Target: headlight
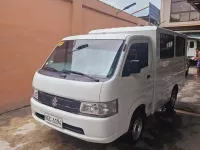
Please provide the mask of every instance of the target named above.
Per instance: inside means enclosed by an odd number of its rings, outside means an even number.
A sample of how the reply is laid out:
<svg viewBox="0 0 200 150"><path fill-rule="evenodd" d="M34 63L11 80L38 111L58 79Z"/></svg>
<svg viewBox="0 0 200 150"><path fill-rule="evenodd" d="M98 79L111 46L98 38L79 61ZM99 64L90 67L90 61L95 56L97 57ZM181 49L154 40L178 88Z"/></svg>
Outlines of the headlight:
<svg viewBox="0 0 200 150"><path fill-rule="evenodd" d="M80 111L81 113L90 115L100 117L108 117L113 115L117 113L118 111L118 101L116 100L112 101L103 103L96 103L82 102L80 107Z"/></svg>
<svg viewBox="0 0 200 150"><path fill-rule="evenodd" d="M38 90L34 89L33 94L33 99L34 97L37 101L38 99Z"/></svg>

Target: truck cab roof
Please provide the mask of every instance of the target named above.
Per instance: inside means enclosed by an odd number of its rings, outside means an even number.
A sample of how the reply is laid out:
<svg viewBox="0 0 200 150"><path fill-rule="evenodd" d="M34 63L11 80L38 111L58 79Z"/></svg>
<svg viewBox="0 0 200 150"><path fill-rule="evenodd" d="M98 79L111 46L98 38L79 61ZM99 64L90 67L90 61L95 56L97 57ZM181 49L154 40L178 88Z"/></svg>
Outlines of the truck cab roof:
<svg viewBox="0 0 200 150"><path fill-rule="evenodd" d="M127 38L128 36L133 35L134 35L134 32L139 31L143 32L144 31L156 31L158 27L154 26L144 26L142 27L123 27L115 28L99 29L90 31L89 34L81 35L71 36L63 38L63 40L68 40L85 39L121 39L123 40ZM138 35L137 33L136 35ZM140 33L139 35L141 35Z"/></svg>
<svg viewBox="0 0 200 150"><path fill-rule="evenodd" d="M62 40L71 40L86 39L118 39L125 40L130 34L125 33L122 33L118 34L89 34L83 35L71 36L63 38Z"/></svg>
<svg viewBox="0 0 200 150"><path fill-rule="evenodd" d="M104 34L109 33L109 34L113 33L117 34L115 33L125 33L139 31L150 31L157 30L158 27L154 26L138 26L134 27L123 27L115 28L99 29L90 31L89 34Z"/></svg>

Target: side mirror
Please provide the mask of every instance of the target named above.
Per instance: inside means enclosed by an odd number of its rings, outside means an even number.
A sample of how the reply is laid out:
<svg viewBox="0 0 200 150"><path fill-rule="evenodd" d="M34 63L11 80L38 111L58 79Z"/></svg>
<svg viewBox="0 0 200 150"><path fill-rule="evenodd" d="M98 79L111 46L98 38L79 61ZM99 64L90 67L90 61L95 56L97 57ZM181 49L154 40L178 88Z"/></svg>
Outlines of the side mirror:
<svg viewBox="0 0 200 150"><path fill-rule="evenodd" d="M133 60L130 62L129 71L130 75L132 73L140 73L141 72L140 61L138 60Z"/></svg>

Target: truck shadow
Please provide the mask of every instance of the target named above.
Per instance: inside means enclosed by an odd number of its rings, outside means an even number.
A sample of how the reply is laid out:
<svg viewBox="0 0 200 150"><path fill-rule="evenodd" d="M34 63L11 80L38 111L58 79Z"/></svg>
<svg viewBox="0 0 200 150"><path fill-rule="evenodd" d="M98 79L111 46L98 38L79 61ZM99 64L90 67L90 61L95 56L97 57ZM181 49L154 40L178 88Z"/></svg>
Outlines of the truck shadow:
<svg viewBox="0 0 200 150"><path fill-rule="evenodd" d="M65 142L72 144L76 149L77 150L185 150L180 148L175 144L180 141L184 141L185 138L191 138L191 142L194 139L193 134L198 134L199 128L198 129L194 129L191 127L195 126L195 128L200 125L200 118L181 114L177 114L172 120L165 119L152 116L149 118L145 131L144 131L142 139L135 145L134 145L127 139L123 137L120 138L112 143L108 144L96 144L82 141L77 139L60 133L60 136L64 136L61 138L66 140ZM184 132L189 133L191 133L188 135L184 134Z"/></svg>
<svg viewBox="0 0 200 150"><path fill-rule="evenodd" d="M123 139L118 139L121 140L121 141L122 146L124 143L126 146L126 148L121 147L119 144L120 142L118 143L116 143L118 150L126 149L127 150L133 150L131 149L138 150L160 150L165 149L166 145L166 144L173 145L174 145L177 140L181 140L182 136L178 129L181 125L182 124L182 120L180 116L176 115L174 119L173 117L173 120L165 119L152 116L150 117L142 138L134 147L131 143L127 142L128 140L121 138ZM172 150L172 148L169 149Z"/></svg>

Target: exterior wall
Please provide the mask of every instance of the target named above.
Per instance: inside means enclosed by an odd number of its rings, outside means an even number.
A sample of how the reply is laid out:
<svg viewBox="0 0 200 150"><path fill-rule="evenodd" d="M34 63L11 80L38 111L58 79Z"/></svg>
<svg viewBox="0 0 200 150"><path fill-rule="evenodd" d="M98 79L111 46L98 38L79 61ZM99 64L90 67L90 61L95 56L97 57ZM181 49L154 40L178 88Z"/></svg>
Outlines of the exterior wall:
<svg viewBox="0 0 200 150"><path fill-rule="evenodd" d="M79 8L80 11L78 12L82 12L82 22L79 23L82 25L82 32L80 33L87 33L92 30L95 29L104 28L123 27L128 26L147 25L147 22L142 20L143 19L138 19L135 17L129 14L125 13L121 13L117 15L116 14L117 10L114 8L99 1L95 0L81 0L82 2L82 8Z"/></svg>
<svg viewBox="0 0 200 150"><path fill-rule="evenodd" d="M114 18L111 16L106 15L98 12L95 10L89 9L91 8L83 8L83 31L84 33L88 33L90 31L94 29L103 28L109 28L123 26L135 26L136 24L129 22L124 21L116 18ZM92 18L95 18L95 20L90 19ZM103 19L103 23L102 21Z"/></svg>
<svg viewBox="0 0 200 150"><path fill-rule="evenodd" d="M116 9L95 0L22 0L1 0L0 3L0 68L1 72L0 81L0 113L29 104L29 99L32 93L32 88L31 84L34 73L44 62L58 41L65 36L86 33L92 29L112 27L126 26L147 25L147 22L125 13L122 13L116 16Z"/></svg>
<svg viewBox="0 0 200 150"><path fill-rule="evenodd" d="M200 26L200 21L196 21L180 22L170 22L170 18L171 4L171 0L161 0L161 23L162 21L161 27L169 27L167 28L180 27L195 26Z"/></svg>
<svg viewBox="0 0 200 150"><path fill-rule="evenodd" d="M164 25L169 24L170 20L170 14L171 4L171 0L161 0L161 22L164 22L160 25Z"/></svg>
<svg viewBox="0 0 200 150"><path fill-rule="evenodd" d="M59 39L65 36L70 34L70 27L67 23L71 21L71 3L63 1L47 0L1 0L0 3L0 68L1 72L0 79L0 100L1 98L0 107L0 113L4 111L19 107L29 103L29 99L31 95L32 91L31 81L34 73L42 64L52 50Z"/></svg>

